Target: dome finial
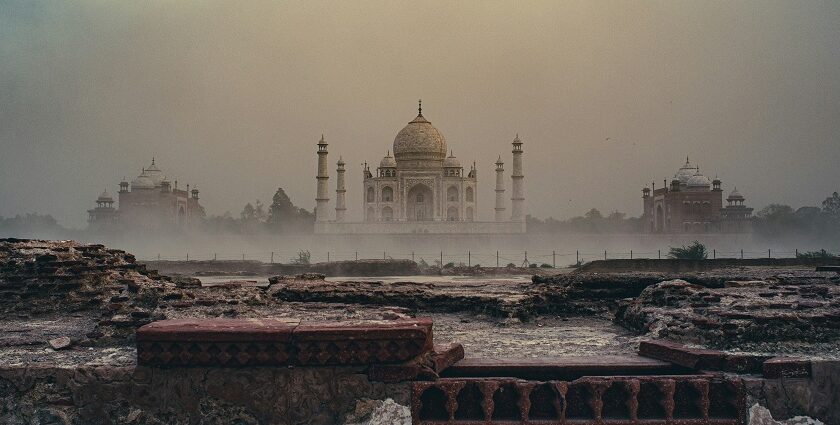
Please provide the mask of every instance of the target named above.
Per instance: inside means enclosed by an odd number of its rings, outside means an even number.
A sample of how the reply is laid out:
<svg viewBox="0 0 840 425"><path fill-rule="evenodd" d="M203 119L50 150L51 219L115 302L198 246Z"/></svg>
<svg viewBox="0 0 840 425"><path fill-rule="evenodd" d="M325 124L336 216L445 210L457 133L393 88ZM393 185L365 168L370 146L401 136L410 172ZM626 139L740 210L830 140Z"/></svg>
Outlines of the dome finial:
<svg viewBox="0 0 840 425"><path fill-rule="evenodd" d="M418 102L418 116L422 116L422 99L419 99Z"/></svg>
<svg viewBox="0 0 840 425"><path fill-rule="evenodd" d="M152 163L150 164L155 165L155 158L153 155L152 162Z"/></svg>

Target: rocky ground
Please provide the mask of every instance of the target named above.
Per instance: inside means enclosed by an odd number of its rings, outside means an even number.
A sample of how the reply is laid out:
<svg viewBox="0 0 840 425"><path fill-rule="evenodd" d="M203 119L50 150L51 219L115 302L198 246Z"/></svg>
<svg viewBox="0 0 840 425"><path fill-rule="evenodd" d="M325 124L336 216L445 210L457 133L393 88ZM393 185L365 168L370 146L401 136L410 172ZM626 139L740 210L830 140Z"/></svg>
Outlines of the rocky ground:
<svg viewBox="0 0 840 425"><path fill-rule="evenodd" d="M205 286L196 277L167 277L136 263L130 254L98 245L83 245L72 242L9 240L0 242L0 350L6 364L46 361L71 364L130 364L133 360L133 329L155 319L192 317L296 317L311 320L378 319L420 315L433 316L438 340L463 342L469 356L533 356L567 354L617 354L634 352L640 337L664 338L731 350L802 354L817 357L840 358L840 292L836 275L799 268L746 267L721 269L696 273L563 273L526 279L490 277L460 280L427 276L422 279L356 280L333 281L316 274L272 278L268 284L250 282L240 276Z"/></svg>

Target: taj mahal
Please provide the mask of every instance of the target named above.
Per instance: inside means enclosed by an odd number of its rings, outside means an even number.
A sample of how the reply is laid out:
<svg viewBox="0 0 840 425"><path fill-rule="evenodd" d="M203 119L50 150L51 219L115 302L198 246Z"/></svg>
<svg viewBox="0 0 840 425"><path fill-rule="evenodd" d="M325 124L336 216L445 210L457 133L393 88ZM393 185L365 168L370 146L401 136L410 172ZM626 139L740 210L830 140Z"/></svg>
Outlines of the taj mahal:
<svg viewBox="0 0 840 425"><path fill-rule="evenodd" d="M504 165L500 155L495 164L495 208L493 221L478 221L478 171L473 161L467 173L461 163L448 148L444 135L424 117L421 102L418 106L418 115L396 134L393 145L374 172L366 162L363 169L362 194L364 222L346 222L345 162L339 157L336 170L334 220L330 216L328 146L323 135L317 145L318 157L315 234L503 234L526 233L522 142L517 135L512 142L512 190L510 215L506 213Z"/></svg>

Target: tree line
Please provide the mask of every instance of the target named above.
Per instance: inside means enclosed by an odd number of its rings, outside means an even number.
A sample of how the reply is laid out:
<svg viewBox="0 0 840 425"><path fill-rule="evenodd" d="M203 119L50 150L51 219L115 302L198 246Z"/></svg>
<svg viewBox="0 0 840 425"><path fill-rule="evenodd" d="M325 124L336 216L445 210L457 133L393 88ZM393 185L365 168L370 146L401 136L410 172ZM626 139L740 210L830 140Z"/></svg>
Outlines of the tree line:
<svg viewBox="0 0 840 425"><path fill-rule="evenodd" d="M243 208L238 217L234 217L228 212L221 215L211 215L207 216L201 226L207 233L230 233L255 234L268 232L273 233L312 233L314 224L314 213L294 205L289 197L282 188L278 188L272 198L271 204L267 207L259 200L247 203Z"/></svg>

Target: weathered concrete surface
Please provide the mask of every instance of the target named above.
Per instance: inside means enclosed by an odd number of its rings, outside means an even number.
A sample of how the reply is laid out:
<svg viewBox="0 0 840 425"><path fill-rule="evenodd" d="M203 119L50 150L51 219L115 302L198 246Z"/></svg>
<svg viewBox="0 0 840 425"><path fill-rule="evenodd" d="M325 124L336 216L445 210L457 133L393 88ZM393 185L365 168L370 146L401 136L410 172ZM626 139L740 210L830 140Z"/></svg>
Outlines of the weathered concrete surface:
<svg viewBox="0 0 840 425"><path fill-rule="evenodd" d="M53 368L0 367L0 423L9 424L126 424L330 424L341 423L359 399L392 399L397 403L407 407L409 400L408 384L389 384L369 382L360 368L343 367L321 368L270 368L216 369L198 368L163 369L108 366L110 367Z"/></svg>

